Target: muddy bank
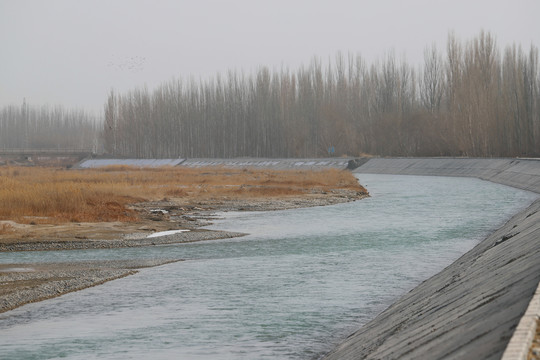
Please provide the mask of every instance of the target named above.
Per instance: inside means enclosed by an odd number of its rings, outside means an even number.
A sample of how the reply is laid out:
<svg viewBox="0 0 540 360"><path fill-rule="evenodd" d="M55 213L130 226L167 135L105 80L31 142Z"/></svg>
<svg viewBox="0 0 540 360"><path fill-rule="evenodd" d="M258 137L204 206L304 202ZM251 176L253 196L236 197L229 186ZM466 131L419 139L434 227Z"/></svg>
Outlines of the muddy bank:
<svg viewBox="0 0 540 360"><path fill-rule="evenodd" d="M514 217L510 221L440 273L425 281L398 300L373 320L351 335L327 355L324 359L440 359L444 358L469 359L500 359L518 323L526 309L540 280L540 199ZM372 159L355 171L359 173L371 173L413 175L456 176L471 176L540 193L540 161L517 159Z"/></svg>

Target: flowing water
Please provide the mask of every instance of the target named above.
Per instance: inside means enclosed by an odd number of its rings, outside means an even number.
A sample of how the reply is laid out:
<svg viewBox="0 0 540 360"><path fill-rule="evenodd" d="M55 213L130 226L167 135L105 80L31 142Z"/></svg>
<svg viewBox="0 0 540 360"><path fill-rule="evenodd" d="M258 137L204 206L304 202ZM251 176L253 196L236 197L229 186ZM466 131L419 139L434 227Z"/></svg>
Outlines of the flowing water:
<svg viewBox="0 0 540 360"><path fill-rule="evenodd" d="M0 255L0 263L22 262L144 258L181 258L187 261L141 270L138 274L57 298L25 306L0 315L0 359L40 359L57 358L82 359L316 359L356 328L370 320L405 292L451 263L511 216L531 203L538 195L475 179L384 175L359 175L360 182L366 185L372 197L357 202L332 206L272 212L226 213L211 228L245 232L251 235L241 238L161 247L106 250L8 253Z"/></svg>

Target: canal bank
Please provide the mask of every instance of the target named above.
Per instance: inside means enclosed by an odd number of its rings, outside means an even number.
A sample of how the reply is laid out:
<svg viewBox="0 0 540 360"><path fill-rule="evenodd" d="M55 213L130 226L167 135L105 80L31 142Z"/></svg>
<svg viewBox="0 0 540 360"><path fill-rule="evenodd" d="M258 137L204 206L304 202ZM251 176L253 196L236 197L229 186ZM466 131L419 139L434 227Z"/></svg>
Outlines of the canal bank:
<svg viewBox="0 0 540 360"><path fill-rule="evenodd" d="M443 271L427 280L402 297L370 322L354 333L327 355L324 359L437 359L444 358L467 359L500 359L531 300L540 280L540 199L516 216ZM359 174L365 173L411 175L456 176L474 177L518 188L540 193L540 161L529 159L457 159L439 158L413 159L402 158L398 159L371 159L354 171Z"/></svg>

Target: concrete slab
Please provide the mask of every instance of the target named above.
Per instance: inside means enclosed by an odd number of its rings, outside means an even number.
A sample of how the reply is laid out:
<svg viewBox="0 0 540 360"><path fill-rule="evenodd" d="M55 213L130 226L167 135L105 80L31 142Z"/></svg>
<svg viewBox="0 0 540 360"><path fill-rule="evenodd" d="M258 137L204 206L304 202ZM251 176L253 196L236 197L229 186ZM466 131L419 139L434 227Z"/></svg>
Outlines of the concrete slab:
<svg viewBox="0 0 540 360"><path fill-rule="evenodd" d="M79 168L96 168L110 166L122 166L145 167L175 166L176 166L182 163L186 159L88 159L80 162L77 166Z"/></svg>
<svg viewBox="0 0 540 360"><path fill-rule="evenodd" d="M368 173L410 175L453 176L474 177L518 188L540 193L540 159L495 159L461 158L375 158L368 161L353 172L358 173Z"/></svg>
<svg viewBox="0 0 540 360"><path fill-rule="evenodd" d="M370 322L351 335L323 359L500 359L519 322L526 310L540 281L540 199L524 211L513 217L510 221L440 273L427 280L401 298ZM471 176L540 193L540 161L531 159L372 159L354 171L360 173L449 176Z"/></svg>
<svg viewBox="0 0 540 360"><path fill-rule="evenodd" d="M253 158L235 158L233 159L188 159L181 164L181 166L192 167L219 166L234 168L263 168L283 170L288 169L307 169L332 168L345 169L348 165L350 158L328 158L306 159L275 159Z"/></svg>

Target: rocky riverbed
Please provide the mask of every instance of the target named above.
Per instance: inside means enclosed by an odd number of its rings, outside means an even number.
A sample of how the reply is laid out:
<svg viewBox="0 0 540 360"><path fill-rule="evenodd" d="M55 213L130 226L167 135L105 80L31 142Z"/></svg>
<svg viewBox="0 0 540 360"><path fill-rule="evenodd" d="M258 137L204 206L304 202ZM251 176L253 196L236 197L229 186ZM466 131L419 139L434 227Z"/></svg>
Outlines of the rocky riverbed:
<svg viewBox="0 0 540 360"><path fill-rule="evenodd" d="M25 304L52 298L68 293L104 283L108 281L134 274L141 268L156 266L178 261L177 259L161 259L157 260L135 260L113 261L92 261L69 263L25 264L0 264L0 313L16 308Z"/></svg>
<svg viewBox="0 0 540 360"><path fill-rule="evenodd" d="M0 244L0 251L35 251L93 249L108 249L132 247L151 246L211 240L231 238L245 235L240 233L220 231L202 230L196 230L179 233L149 238L147 233L135 233L127 235L119 239L105 240L78 239L58 241L49 240L22 242L13 242L5 244Z"/></svg>

